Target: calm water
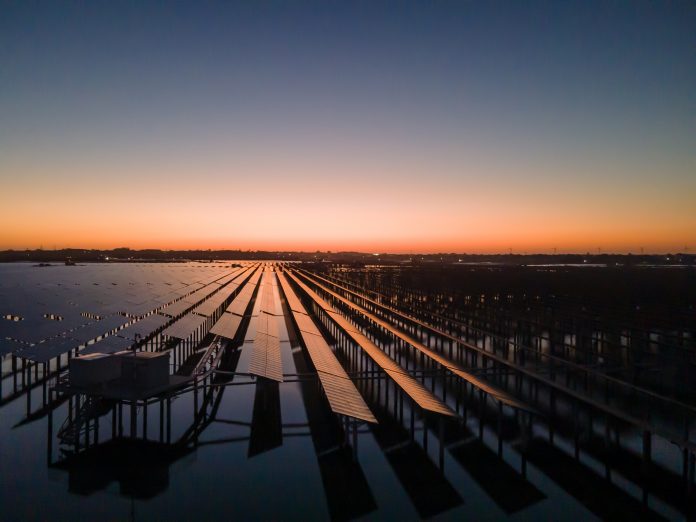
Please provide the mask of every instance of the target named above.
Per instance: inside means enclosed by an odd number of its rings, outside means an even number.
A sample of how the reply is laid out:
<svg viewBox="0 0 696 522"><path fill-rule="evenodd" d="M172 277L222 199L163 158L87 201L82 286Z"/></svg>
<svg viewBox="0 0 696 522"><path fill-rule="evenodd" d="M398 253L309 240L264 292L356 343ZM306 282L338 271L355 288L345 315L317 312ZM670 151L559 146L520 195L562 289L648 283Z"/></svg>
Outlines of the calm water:
<svg viewBox="0 0 696 522"><path fill-rule="evenodd" d="M0 408L0 519L5 520L59 520L92 519L108 520L313 519L348 518L403 520L431 519L520 520L586 520L596 518L582 493L566 476L577 471L578 482L595 479L602 488L603 466L585 456L576 464L562 440L557 442L557 465L543 462L540 470L530 459L525 480L522 476L520 454L513 441L504 443L502 459L497 456L497 435L489 427L478 440L478 419L472 414L448 444L443 472L438 467L437 430L430 431L427 451L420 430L410 443L407 420L403 426L375 401L368 402L380 419L379 427L360 426L355 460L350 449L338 449L343 437L314 381L288 382L269 390L238 376L220 392L213 419L194 444L176 454L163 455L155 443L114 448L106 444L81 464L62 465L61 448L54 439L52 465L47 462L47 416L41 413L42 387L32 390L32 419L27 421L27 394L14 392L9 355L3 358L2 402ZM39 299L56 282L93 289L95 282L109 287L107 293L89 293L107 309L110 300L128 299L159 272L161 289L169 281L195 281L230 269L197 265L100 265L36 268L28 264L0 265L0 315L31 312L33 298ZM308 363L290 325L279 319L284 374L306 373ZM172 439L193 423L193 393L188 393L172 402ZM616 500L638 505L641 492L615 475ZM248 368L251 342L228 348L240 352L228 362L228 368L244 373ZM53 411L54 425L59 427L68 414L66 402ZM653 500L651 505L671 518L679 517L671 508ZM102 434L111 434L111 414L100 418ZM154 406L148 433L157 434L158 424Z"/></svg>

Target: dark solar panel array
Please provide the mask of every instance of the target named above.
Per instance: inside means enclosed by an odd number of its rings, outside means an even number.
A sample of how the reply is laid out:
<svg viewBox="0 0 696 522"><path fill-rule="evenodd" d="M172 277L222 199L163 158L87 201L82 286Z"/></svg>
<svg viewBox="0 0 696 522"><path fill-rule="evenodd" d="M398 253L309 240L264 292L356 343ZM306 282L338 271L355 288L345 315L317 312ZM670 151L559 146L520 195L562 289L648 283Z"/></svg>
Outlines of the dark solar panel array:
<svg viewBox="0 0 696 522"><path fill-rule="evenodd" d="M377 421L355 386L341 365L319 330L307 313L303 306L288 283L283 273L278 275L279 281L288 302L292 302L291 312L298 326L299 331L319 378L330 406L333 412L374 423Z"/></svg>
<svg viewBox="0 0 696 522"><path fill-rule="evenodd" d="M0 282L0 348L3 354L13 352L22 357L43 361L89 343L90 350L125 344L115 339L107 342L108 334L118 334L132 342L137 332L142 338L167 323L171 319L164 318L154 319L153 312L184 297L188 308L192 307L191 301L198 298L203 299L231 280L240 269L231 269L228 265L183 263L161 264L118 264L59 265L27 269L26 265L4 267L4 276ZM3 319L7 316L22 319L18 321Z"/></svg>
<svg viewBox="0 0 696 522"><path fill-rule="evenodd" d="M257 298L258 312L256 320L256 329L249 369L250 373L279 382L283 381L279 331L277 323L274 288L276 284L275 275L271 270L265 270Z"/></svg>
<svg viewBox="0 0 696 522"><path fill-rule="evenodd" d="M245 313L248 308L261 275L261 271L252 267L238 275L232 284L238 283L243 285L240 290L226 310L211 329L210 333L224 337L228 339L235 339Z"/></svg>
<svg viewBox="0 0 696 522"><path fill-rule="evenodd" d="M288 274L312 300L330 316L334 321L374 362L378 366L417 404L424 410L448 416L456 416L454 411L430 391L372 342L354 325L328 303L290 272Z"/></svg>

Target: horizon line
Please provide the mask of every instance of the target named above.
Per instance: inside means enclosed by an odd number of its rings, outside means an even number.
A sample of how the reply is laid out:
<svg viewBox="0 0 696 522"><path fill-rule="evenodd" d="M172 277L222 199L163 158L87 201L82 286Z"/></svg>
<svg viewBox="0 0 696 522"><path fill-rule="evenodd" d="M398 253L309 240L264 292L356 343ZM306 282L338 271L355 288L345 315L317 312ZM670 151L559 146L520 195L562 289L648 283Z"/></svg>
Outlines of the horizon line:
<svg viewBox="0 0 696 522"><path fill-rule="evenodd" d="M413 251L389 251L375 252L355 250L294 250L272 249L210 248L136 248L122 246L111 248L65 247L47 249L42 247L34 248L8 248L0 249L0 253L19 252L48 252L71 251L100 252L128 251L133 252L145 252L149 251L186 253L203 252L218 253L225 252L258 253L303 254L303 255L322 254L336 255L345 254L372 256L436 256L440 255L453 256L568 256L603 256L607 255L620 256L634 255L639 256L672 255L696 255L689 252L687 246L684 250L666 251L615 251L599 249L595 251L552 251L518 251L512 250L505 252L499 251L477 252L435 251L431 252Z"/></svg>

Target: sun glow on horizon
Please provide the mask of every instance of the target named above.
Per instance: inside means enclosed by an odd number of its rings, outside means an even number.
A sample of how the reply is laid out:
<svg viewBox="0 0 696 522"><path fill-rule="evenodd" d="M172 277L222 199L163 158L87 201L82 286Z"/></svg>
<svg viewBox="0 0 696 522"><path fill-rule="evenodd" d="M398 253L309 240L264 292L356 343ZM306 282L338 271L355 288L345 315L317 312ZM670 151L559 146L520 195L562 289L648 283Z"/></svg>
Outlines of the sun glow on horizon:
<svg viewBox="0 0 696 522"><path fill-rule="evenodd" d="M0 250L44 247L107 248L317 250L379 252L596 252L673 252L696 247L693 94L696 90L692 22L666 6L633 18L625 7L613 12L614 24L579 32L577 24L594 18L589 7L526 6L514 15L482 3L445 8L427 3L412 8L419 15L347 7L345 13L325 12L320 25L310 12L288 6L276 13L241 8L230 2L199 11L187 5L130 16L110 5L87 11L77 20L21 5L6 8L0 23L0 64L4 82L0 94Z"/></svg>

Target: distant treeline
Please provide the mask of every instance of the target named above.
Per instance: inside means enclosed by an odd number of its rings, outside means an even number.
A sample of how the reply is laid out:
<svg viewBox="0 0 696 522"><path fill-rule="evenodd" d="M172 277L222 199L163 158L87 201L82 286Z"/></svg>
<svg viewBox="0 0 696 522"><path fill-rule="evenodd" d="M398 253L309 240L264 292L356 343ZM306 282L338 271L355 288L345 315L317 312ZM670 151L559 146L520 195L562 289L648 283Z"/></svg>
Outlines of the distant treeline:
<svg viewBox="0 0 696 522"><path fill-rule="evenodd" d="M64 262L69 260L75 262L157 262L243 260L278 260L356 264L385 264L466 263L478 264L489 263L512 265L547 264L586 264L631 265L645 264L668 265L696 265L696 255L680 253L655 255L611 254L463 254L452 253L432 254L375 254L355 252L318 252L256 251L228 250L159 250L155 249L137 250L126 248L119 248L111 250L73 249L45 250L10 250L0 251L0 262L28 261L33 262Z"/></svg>

